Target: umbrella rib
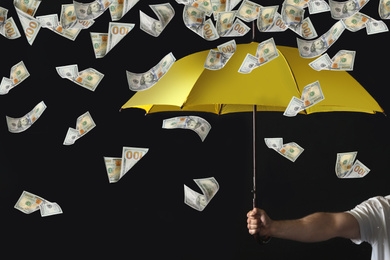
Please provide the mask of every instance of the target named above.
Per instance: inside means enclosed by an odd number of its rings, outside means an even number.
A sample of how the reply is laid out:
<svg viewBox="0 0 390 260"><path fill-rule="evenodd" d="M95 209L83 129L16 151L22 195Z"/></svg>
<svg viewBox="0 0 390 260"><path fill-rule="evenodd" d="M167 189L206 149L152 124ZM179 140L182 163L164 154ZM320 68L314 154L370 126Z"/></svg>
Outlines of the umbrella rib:
<svg viewBox="0 0 390 260"><path fill-rule="evenodd" d="M296 78L293 71L292 72L291 66L287 59L286 59L284 55L280 50L279 52L288 65L288 68L294 80L296 87L298 91L298 93L302 94L299 89L298 84L296 80ZM304 110L305 114L307 114L307 112L308 111Z"/></svg>

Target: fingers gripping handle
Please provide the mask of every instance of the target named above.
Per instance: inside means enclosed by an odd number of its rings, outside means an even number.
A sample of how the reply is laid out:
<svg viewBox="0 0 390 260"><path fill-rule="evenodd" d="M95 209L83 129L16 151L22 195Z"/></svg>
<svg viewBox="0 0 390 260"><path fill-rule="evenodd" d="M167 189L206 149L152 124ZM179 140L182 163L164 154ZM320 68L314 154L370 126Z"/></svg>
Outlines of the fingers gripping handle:
<svg viewBox="0 0 390 260"><path fill-rule="evenodd" d="M271 237L260 236L260 235L261 234L257 233L253 235L254 239L256 240L259 245L263 245L268 243L271 239ZM256 197L254 194L253 203L253 208L256 208Z"/></svg>

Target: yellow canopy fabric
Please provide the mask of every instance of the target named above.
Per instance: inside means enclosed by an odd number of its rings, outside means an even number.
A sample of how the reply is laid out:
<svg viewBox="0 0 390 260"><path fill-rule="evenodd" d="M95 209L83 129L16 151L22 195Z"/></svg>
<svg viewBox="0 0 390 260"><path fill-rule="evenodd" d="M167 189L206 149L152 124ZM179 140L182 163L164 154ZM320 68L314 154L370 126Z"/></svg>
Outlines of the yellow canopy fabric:
<svg viewBox="0 0 390 260"><path fill-rule="evenodd" d="M202 51L185 57L175 62L167 73L153 86L148 90L137 92L122 108L142 108L148 113L167 111L201 111L219 114L238 112L252 111L253 105L257 105L257 111L284 111L293 96L300 98L303 88L307 85L318 80L321 86L325 99L319 103L307 109L306 113L337 111L351 111L371 113L383 112L379 105L361 85L346 72L340 71L315 71L308 64L314 59L305 59L300 57L297 48L278 46L279 57L255 69L250 74L243 74L238 71L247 53L255 55L258 43L238 44L236 50L224 68L217 70L208 70L203 67L209 50Z"/></svg>

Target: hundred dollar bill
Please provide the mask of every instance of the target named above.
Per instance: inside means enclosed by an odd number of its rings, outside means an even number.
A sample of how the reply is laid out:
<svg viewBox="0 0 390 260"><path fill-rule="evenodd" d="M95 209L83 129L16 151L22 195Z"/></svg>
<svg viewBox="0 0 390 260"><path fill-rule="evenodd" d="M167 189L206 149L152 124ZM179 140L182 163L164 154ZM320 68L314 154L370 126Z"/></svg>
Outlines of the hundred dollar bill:
<svg viewBox="0 0 390 260"><path fill-rule="evenodd" d="M39 20L41 24L41 28L49 28L53 29L57 27L59 25L58 16L57 14L50 14L48 15L38 16L35 18Z"/></svg>
<svg viewBox="0 0 390 260"><path fill-rule="evenodd" d="M353 15L341 20L344 24L346 29L352 32L355 32L366 27L366 23L369 21L370 17L362 13L358 12L357 12L354 14Z"/></svg>
<svg viewBox="0 0 390 260"><path fill-rule="evenodd" d="M149 34L155 37L158 37L166 27L171 20L174 16L175 12L173 8L169 3L167 3L163 4L149 5L150 9L151 8L158 18L158 20L155 19L147 15L140 10L140 29Z"/></svg>
<svg viewBox="0 0 390 260"><path fill-rule="evenodd" d="M335 168L335 170L337 177L342 178L350 172L352 168L353 164L354 161L357 155L357 152L347 152L345 153L337 153L336 163Z"/></svg>
<svg viewBox="0 0 390 260"><path fill-rule="evenodd" d="M232 40L225 43L218 46L217 45L218 51L214 50L210 50L205 62L204 67L207 69L213 70L217 70L223 68L231 57L232 57L236 49L236 44L235 40Z"/></svg>
<svg viewBox="0 0 390 260"><path fill-rule="evenodd" d="M234 20L236 11L230 11L226 12L220 12L217 14L216 23L216 27L218 35L222 37L226 35L232 28L232 27Z"/></svg>
<svg viewBox="0 0 390 260"><path fill-rule="evenodd" d="M73 64L71 65L56 67L56 69L57 73L62 77L60 78L72 79L76 78L78 74L78 66L77 64Z"/></svg>
<svg viewBox="0 0 390 260"><path fill-rule="evenodd" d="M318 36L313 24L312 23L309 17L306 17L301 23L296 26L289 26L289 30L290 29L305 39L312 39L317 37Z"/></svg>
<svg viewBox="0 0 390 260"><path fill-rule="evenodd" d="M13 18L11 17L7 19L6 19L4 23L1 25L0 26L0 34L2 34L5 38L10 39L16 39L20 37L21 37L21 35L17 27Z"/></svg>
<svg viewBox="0 0 390 260"><path fill-rule="evenodd" d="M40 209L39 207L45 200L42 198L36 195L26 191L23 191L21 195L15 205L14 208L26 214L29 214L34 212Z"/></svg>
<svg viewBox="0 0 390 260"><path fill-rule="evenodd" d="M183 11L183 20L186 27L197 34L201 37L206 40L211 41L215 40L219 38L219 35L213 23L210 19L205 20L206 14L205 16L205 12L195 7L190 5L185 5Z"/></svg>
<svg viewBox="0 0 390 260"><path fill-rule="evenodd" d="M332 63L332 61L328 54L326 53L325 53L310 63L309 62L309 66L315 70L319 71L323 70L327 70L331 67Z"/></svg>
<svg viewBox="0 0 390 260"><path fill-rule="evenodd" d="M149 150L148 148L128 147L123 147L122 152L121 170L119 179L121 179L134 165L146 155Z"/></svg>
<svg viewBox="0 0 390 260"><path fill-rule="evenodd" d="M89 90L94 91L97 87L105 75L92 68L89 68L79 72L77 78L73 81L77 84Z"/></svg>
<svg viewBox="0 0 390 260"><path fill-rule="evenodd" d="M223 0L210 0L211 6L213 13L214 18L216 18L218 13L220 12L231 11L231 9L227 9L227 1Z"/></svg>
<svg viewBox="0 0 390 260"><path fill-rule="evenodd" d="M74 41L77 37L81 30L82 29L65 29L60 25L53 29L49 28L50 29L57 34L70 40Z"/></svg>
<svg viewBox="0 0 390 260"><path fill-rule="evenodd" d="M210 16L212 14L213 8L212 10L212 5L210 0L195 0L191 5L199 9L200 10L204 11L206 16Z"/></svg>
<svg viewBox="0 0 390 260"><path fill-rule="evenodd" d="M42 1L40 0L15 0L13 1L15 8L16 8L25 13L31 15L29 16L34 16L39 6Z"/></svg>
<svg viewBox="0 0 390 260"><path fill-rule="evenodd" d="M10 78L3 77L2 81L0 85L0 95L2 95L7 94L10 90L18 85L30 76L30 75L23 61L21 61L13 66L12 66L10 74Z"/></svg>
<svg viewBox="0 0 390 260"><path fill-rule="evenodd" d="M236 37L243 36L249 32L249 30L251 30L249 26L248 26L238 18L236 18L230 30L225 33L222 37Z"/></svg>
<svg viewBox="0 0 390 260"><path fill-rule="evenodd" d="M285 0L284 3L290 5L298 7L302 9L307 7L308 5L312 0Z"/></svg>
<svg viewBox="0 0 390 260"><path fill-rule="evenodd" d="M36 105L31 111L24 116L20 118L14 118L6 116L6 120L9 132L14 133L20 133L26 130L32 126L32 124L36 122L40 117L44 111L45 111L46 107L45 103L42 101Z"/></svg>
<svg viewBox="0 0 390 260"><path fill-rule="evenodd" d="M332 63L330 69L331 70L337 70L348 71L352 71L353 69L355 58L356 53L355 51L343 50L338 51L336 54L332 59Z"/></svg>
<svg viewBox="0 0 390 260"><path fill-rule="evenodd" d="M304 110L304 102L300 99L294 96L293 96L291 100L286 108L286 109L283 114L283 115L289 117L293 117L297 115L300 112Z"/></svg>
<svg viewBox="0 0 390 260"><path fill-rule="evenodd" d="M43 217L55 215L62 214L63 212L60 206L55 202L44 201L39 205L41 216L42 217Z"/></svg>
<svg viewBox="0 0 390 260"><path fill-rule="evenodd" d="M104 157L104 160L108 177L110 183L114 183L118 182L121 176L120 175L121 172L122 158L106 157Z"/></svg>
<svg viewBox="0 0 390 260"><path fill-rule="evenodd" d="M70 145L74 144L77 140L85 135L89 132L94 128L96 127L96 125L91 116L88 110L87 112L78 117L76 121L76 127L75 129L71 128L68 128L68 129L65 139L63 143L65 145Z"/></svg>
<svg viewBox="0 0 390 260"><path fill-rule="evenodd" d="M325 33L316 40L304 40L297 37L297 43L300 56L304 58L311 58L316 57L322 54L328 50L341 35L345 29L344 23L342 21L338 21Z"/></svg>
<svg viewBox="0 0 390 260"><path fill-rule="evenodd" d="M163 120L162 128L165 129L175 129L179 128L184 129L188 129L193 131L196 132L203 142L211 129L211 125L204 119L200 117L196 116L182 116L180 117L176 117Z"/></svg>
<svg viewBox="0 0 390 260"><path fill-rule="evenodd" d="M264 138L264 140L268 148L276 150L280 150L282 148L283 144L283 138Z"/></svg>
<svg viewBox="0 0 390 260"><path fill-rule="evenodd" d="M145 73L135 73L126 71L127 78L130 90L135 91L142 91L151 88L155 84L165 75L176 60L176 59L171 52L164 57L159 63Z"/></svg>
<svg viewBox="0 0 390 260"><path fill-rule="evenodd" d="M78 20L92 20L98 17L104 13L109 7L113 0L95 0L95 1L88 3L82 3L75 1L73 1L76 16Z"/></svg>
<svg viewBox="0 0 390 260"><path fill-rule="evenodd" d="M12 84L12 80L8 79L10 78L3 77L1 82L0 85L0 95L3 95L8 93L10 89L11 89L15 86Z"/></svg>
<svg viewBox="0 0 390 260"><path fill-rule="evenodd" d="M275 21L275 16L279 7L280 6L277 5L273 6L261 7L259 11L259 15L257 21L257 28L258 28L260 32L265 32L269 30L274 23Z"/></svg>
<svg viewBox="0 0 390 260"><path fill-rule="evenodd" d="M367 175L370 171L370 169L358 160L356 158L356 160L350 171L341 178L362 178Z"/></svg>
<svg viewBox="0 0 390 260"><path fill-rule="evenodd" d="M276 150L279 154L293 162L295 162L297 158L301 155L304 150L304 149L294 142L290 142L290 143L285 144L278 150Z"/></svg>
<svg viewBox="0 0 390 260"><path fill-rule="evenodd" d="M290 27L295 27L299 25L302 21L304 17L305 10L304 9L294 5L285 4L287 3L285 1L282 6L282 8L281 12L282 18L286 25L287 25Z"/></svg>
<svg viewBox="0 0 390 260"><path fill-rule="evenodd" d="M5 8L0 6L0 29L2 25L3 26L5 22L7 19L8 9Z"/></svg>
<svg viewBox="0 0 390 260"><path fill-rule="evenodd" d="M262 65L271 61L279 56L278 49L277 51L276 45L273 38L271 38L269 39L259 43L258 48L257 46L256 56L258 59L260 65Z"/></svg>
<svg viewBox="0 0 390 260"><path fill-rule="evenodd" d="M60 24L63 29L87 29L91 27L94 23L95 21L91 19L89 20L78 20L76 16L74 4L62 4L61 7L60 20Z"/></svg>
<svg viewBox="0 0 390 260"><path fill-rule="evenodd" d="M201 194L191 189L185 185L184 186L184 203L193 208L199 211L203 211L204 209L219 190L219 185L215 178L213 177L209 177L211 178L195 179L194 180L195 182L201 190L203 194Z"/></svg>
<svg viewBox="0 0 390 260"><path fill-rule="evenodd" d="M277 12L276 11L274 18L273 17L273 22L269 28L268 27L267 32L281 32L286 31L289 27L287 26L283 20L281 15Z"/></svg>
<svg viewBox="0 0 390 260"><path fill-rule="evenodd" d="M15 6L18 16L27 40L30 45L32 45L41 27L41 25L40 21L28 13L25 12ZM35 13L35 12L36 11L32 12Z"/></svg>
<svg viewBox="0 0 390 260"><path fill-rule="evenodd" d="M135 24L130 23L126 23L110 22L109 25L109 29L108 33L100 33L90 32L90 34L95 55L96 58L103 58L110 51L134 28Z"/></svg>
<svg viewBox="0 0 390 260"><path fill-rule="evenodd" d="M262 6L254 2L248 0L244 0L237 11L236 16L246 22L250 22L256 20L258 16L260 9Z"/></svg>
<svg viewBox="0 0 390 260"><path fill-rule="evenodd" d="M348 17L351 16L357 12L369 2L369 0L351 0L340 2L333 0L329 0L330 11L331 13L332 18L337 19L343 19Z"/></svg>
<svg viewBox="0 0 390 260"><path fill-rule="evenodd" d="M259 62L257 57L252 55L248 53L244 59L244 60L241 65L238 71L240 73L246 74L251 73L252 70L260 66Z"/></svg>
<svg viewBox="0 0 390 260"><path fill-rule="evenodd" d="M306 109L316 104L325 99L321 87L318 80L304 87L303 91L302 89L301 100L303 101L304 105L304 109Z"/></svg>
<svg viewBox="0 0 390 260"><path fill-rule="evenodd" d="M112 21L117 21L121 19L135 4L139 2L139 0L113 0L113 1L110 6L109 9Z"/></svg>
<svg viewBox="0 0 390 260"><path fill-rule="evenodd" d="M389 31L387 25L382 21L378 21L371 18L367 23L366 26L367 35L375 34Z"/></svg>
<svg viewBox="0 0 390 260"><path fill-rule="evenodd" d="M390 0L380 0L379 2L378 11L381 19L390 19Z"/></svg>
<svg viewBox="0 0 390 260"><path fill-rule="evenodd" d="M310 0L308 3L308 10L310 15L325 12L330 11L330 7L328 3L324 0Z"/></svg>

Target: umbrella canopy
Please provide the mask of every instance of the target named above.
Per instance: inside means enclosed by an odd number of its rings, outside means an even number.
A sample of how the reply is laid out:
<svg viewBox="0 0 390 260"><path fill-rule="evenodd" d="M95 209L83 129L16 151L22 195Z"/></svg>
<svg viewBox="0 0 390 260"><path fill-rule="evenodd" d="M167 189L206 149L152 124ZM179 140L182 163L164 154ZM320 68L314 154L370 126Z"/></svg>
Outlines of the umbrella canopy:
<svg viewBox="0 0 390 260"><path fill-rule="evenodd" d="M258 43L253 42L248 44L238 44L234 54L223 68L219 70L209 70L204 68L204 64L210 50L198 52L187 56L175 62L167 73L152 88L138 92L121 108L142 108L148 113L167 111L191 111L210 112L218 114L252 111L253 105L257 105L257 111L284 111L293 96L300 98L303 88L307 85L318 80L321 86L325 99L319 103L302 112L308 114L317 112L346 111L372 113L384 111L365 89L349 74L344 71L315 71L308 64L315 59L305 59L300 57L298 49L293 47L277 46L279 57L255 69L250 74L243 74L238 71L247 53L255 55Z"/></svg>

